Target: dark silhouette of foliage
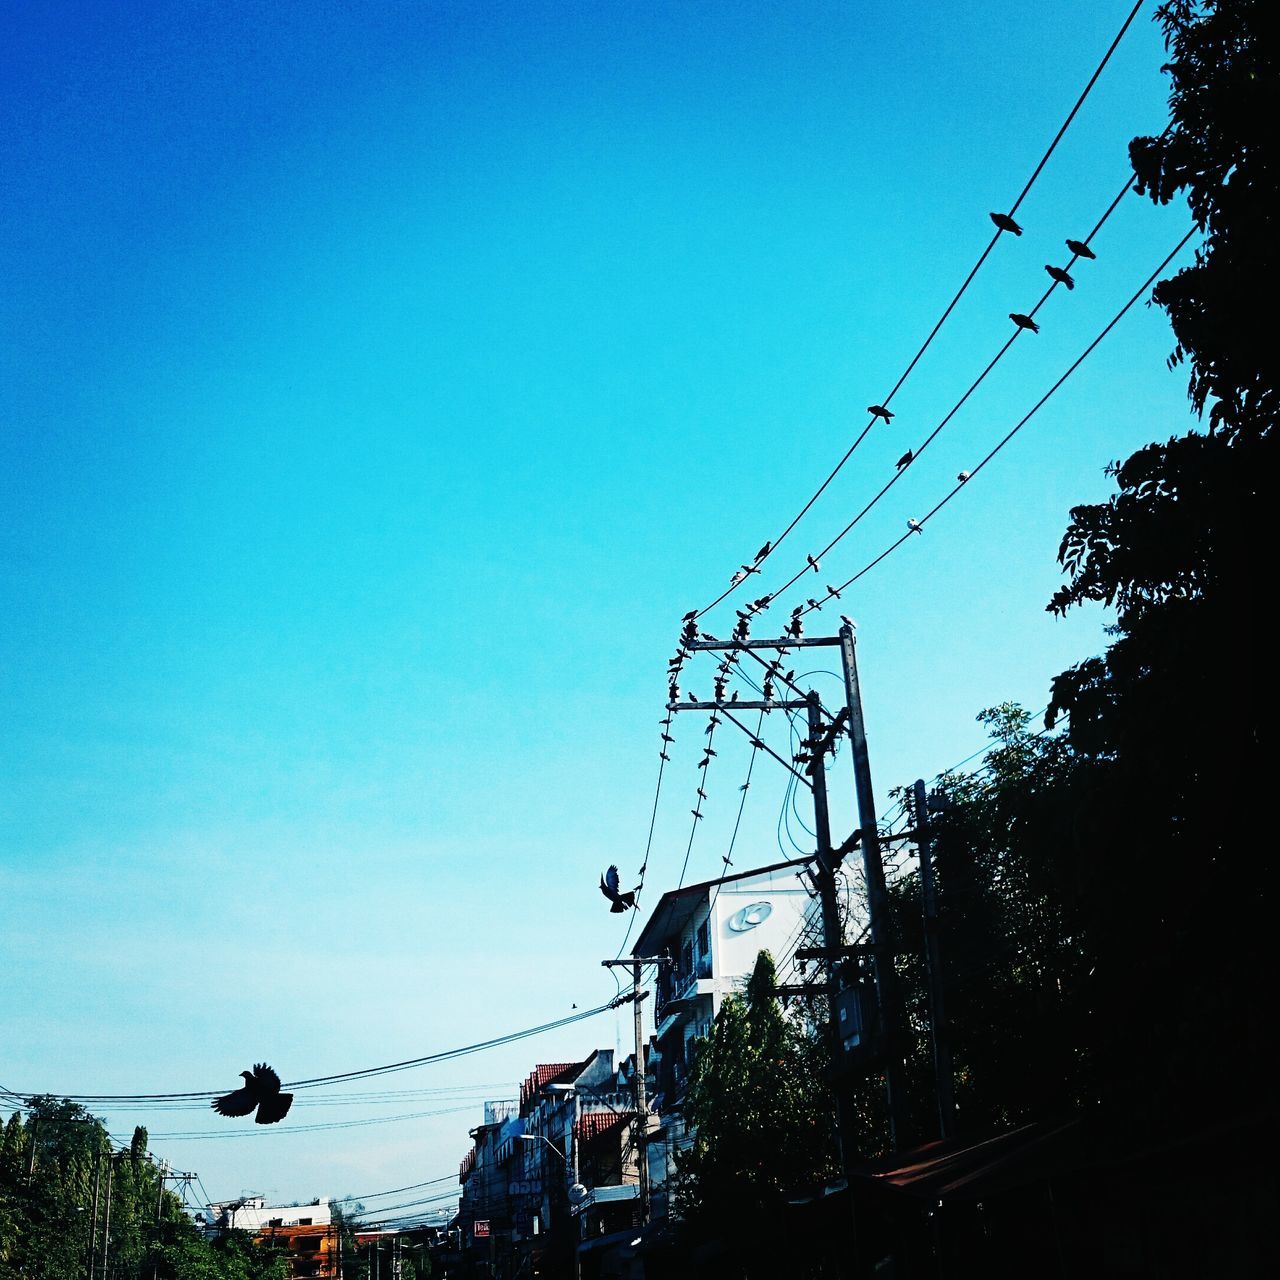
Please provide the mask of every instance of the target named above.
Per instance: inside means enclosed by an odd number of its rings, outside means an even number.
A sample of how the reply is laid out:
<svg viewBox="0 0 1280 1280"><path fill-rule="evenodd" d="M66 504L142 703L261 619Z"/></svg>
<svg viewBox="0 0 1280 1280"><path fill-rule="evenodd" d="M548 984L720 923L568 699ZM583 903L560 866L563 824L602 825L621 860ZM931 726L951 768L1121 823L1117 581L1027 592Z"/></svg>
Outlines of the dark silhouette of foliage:
<svg viewBox="0 0 1280 1280"><path fill-rule="evenodd" d="M1094 968L1094 1087L1116 1118L1159 1126L1211 1107L1222 1079L1230 1077L1236 1105L1260 1105L1266 1094L1258 1045L1275 967L1265 940L1276 887L1261 811L1265 764L1273 753L1274 665L1264 651L1263 613L1275 576L1260 551L1269 537L1276 479L1276 358L1265 315L1276 299L1277 180L1273 120L1278 96L1275 44L1265 5L1248 0L1196 4L1178 0L1159 9L1171 53L1171 127L1161 138L1137 138L1130 149L1141 190L1162 204L1184 194L1205 238L1194 263L1157 287L1154 299L1170 316L1177 344L1170 362L1187 364L1191 405L1208 427L1143 449L1111 470L1118 490L1108 502L1074 509L1059 555L1069 580L1049 604L1054 613L1091 602L1116 607L1113 641L1104 655L1079 664L1055 679L1049 721L1069 712L1068 744L1081 759L1074 818L1076 875L1063 877L1064 903Z"/></svg>
<svg viewBox="0 0 1280 1280"><path fill-rule="evenodd" d="M808 1186L834 1171L830 1097L822 1082L824 1055L819 1045L784 1012L774 992L777 979L771 955L761 951L744 995L725 998L709 1035L699 1042L684 1106L685 1117L695 1134L691 1147L677 1156L676 1204L691 1239L715 1239L733 1249L750 1240L762 1266L758 1225L776 1219L788 1191Z"/></svg>
<svg viewBox="0 0 1280 1280"><path fill-rule="evenodd" d="M146 1128L136 1127L128 1150L117 1152L101 1123L80 1105L47 1097L30 1098L26 1118L15 1112L5 1125L0 1146L0 1280L74 1280L85 1275L93 1225L93 1190L95 1170L99 1176L98 1234L100 1250L104 1222L107 1172L111 1172L110 1246L108 1256L108 1280L142 1280L153 1275L159 1280L284 1280L285 1266L243 1232L229 1232L214 1240L205 1237L186 1213L178 1197L162 1187L160 1172L148 1156Z"/></svg>

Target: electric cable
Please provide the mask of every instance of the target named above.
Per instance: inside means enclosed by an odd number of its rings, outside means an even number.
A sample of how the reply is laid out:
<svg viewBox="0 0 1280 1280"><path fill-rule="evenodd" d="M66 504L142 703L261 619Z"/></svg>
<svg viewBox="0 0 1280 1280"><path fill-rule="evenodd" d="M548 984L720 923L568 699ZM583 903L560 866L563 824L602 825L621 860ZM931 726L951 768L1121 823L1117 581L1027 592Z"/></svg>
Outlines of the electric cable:
<svg viewBox="0 0 1280 1280"><path fill-rule="evenodd" d="M1023 188L1005 216L1011 220L1029 193L1099 78L1142 6L1143 0L1137 0ZM878 403L877 408L887 408L919 362L1006 230L997 223L997 230L915 355L885 398ZM843 456L799 512L779 535L764 545L764 552L752 563L755 569L772 555L810 509L842 469L870 431L879 416L872 413L869 421ZM695 615L701 617L722 602L751 576L747 573Z"/></svg>
<svg viewBox="0 0 1280 1280"><path fill-rule="evenodd" d="M1192 227L1138 290L1033 407L982 459L977 465L903 535L851 577L839 586L840 591L846 590L918 532L985 468L990 461L1001 451L1067 380L1137 302L1160 274L1185 246L1196 232L1197 228Z"/></svg>

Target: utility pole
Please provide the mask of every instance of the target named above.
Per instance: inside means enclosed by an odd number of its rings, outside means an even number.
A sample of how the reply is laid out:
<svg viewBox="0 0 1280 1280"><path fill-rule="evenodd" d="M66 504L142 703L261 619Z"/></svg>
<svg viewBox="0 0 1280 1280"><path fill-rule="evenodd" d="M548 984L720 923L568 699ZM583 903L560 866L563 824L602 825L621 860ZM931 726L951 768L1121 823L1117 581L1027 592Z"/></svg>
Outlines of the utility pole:
<svg viewBox="0 0 1280 1280"><path fill-rule="evenodd" d="M94 1280L94 1268L97 1252L97 1220L98 1214L101 1165L101 1152L97 1151L95 1155L91 1215L89 1230L89 1240L87 1253L86 1280Z"/></svg>
<svg viewBox="0 0 1280 1280"><path fill-rule="evenodd" d="M944 1140L954 1135L954 1119L953 1069L945 1018L944 990L932 842L929 827L928 797L924 780L916 780L913 789L914 822L919 860L926 969L930 1017L930 1030L940 1135Z"/></svg>
<svg viewBox="0 0 1280 1280"><path fill-rule="evenodd" d="M114 1156L109 1156L107 1170L108 1175L105 1196L102 1260L102 1280L108 1280L110 1216L114 1169L115 1161Z"/></svg>
<svg viewBox="0 0 1280 1280"><path fill-rule="evenodd" d="M845 678L848 719L864 870L868 894L869 932L875 950L873 960L878 1013L886 1054L886 1097L889 1115L891 1147L896 1150L906 1135L905 1092L902 1075L901 1042L887 890L883 866L858 675L853 627L847 622L840 628L839 639Z"/></svg>
<svg viewBox="0 0 1280 1280"><path fill-rule="evenodd" d="M156 1218L157 1240L155 1257L153 1263L153 1280L158 1280L159 1274L159 1248L161 1229L163 1203L166 1175L166 1163L162 1161L157 1167L158 1171L158 1188L156 1208Z"/></svg>
<svg viewBox="0 0 1280 1280"><path fill-rule="evenodd" d="M643 1038L641 976L644 965L670 963L670 957L635 957L630 960L606 960L601 963L605 968L622 967L631 969L633 986L635 1054L636 1065L635 1078L635 1101L637 1120L636 1140L640 1210L640 1226L648 1226L650 1192L647 1159L647 1132L648 1110L645 1075L645 1047Z"/></svg>
<svg viewBox="0 0 1280 1280"><path fill-rule="evenodd" d="M825 947L835 949L841 946L842 933L836 883L838 864L832 844L824 759L825 753L820 744L823 735L822 710L818 693L811 691L806 698L807 722L812 759L808 767L812 782L817 860L816 884L819 891ZM827 963L829 1017L828 1025L833 1063L839 1063L842 1050L836 996L842 985L843 962L834 951ZM844 1171L847 1131L846 1119L848 1113L843 1086L835 1089L836 1115L836 1148L839 1168Z"/></svg>
<svg viewBox="0 0 1280 1280"><path fill-rule="evenodd" d="M806 710L812 758L805 771L813 781L799 779L812 789L818 838L816 883L821 897L824 937L823 958L828 964L832 1046L839 1060L841 1045L836 997L842 983L843 949L834 879L845 852L854 846L853 838L836 850L832 845L822 757L844 721L851 742L859 827L855 835L862 845L870 924L877 1015L884 1049L886 1094L892 1147L896 1149L905 1136L905 1093L886 888L856 662L853 626L846 621L836 636L719 640L682 637L682 647L690 652L711 651L745 652L766 668L763 700L670 702L669 711L705 710L734 721L733 710ZM767 664L756 655L758 650L784 652L813 647L840 647L843 664L847 708L826 727L822 722L823 709L812 691L801 700L772 697L771 684L778 680L796 693L803 693L791 680L776 674L779 663ZM788 762L766 747L768 753L796 774Z"/></svg>

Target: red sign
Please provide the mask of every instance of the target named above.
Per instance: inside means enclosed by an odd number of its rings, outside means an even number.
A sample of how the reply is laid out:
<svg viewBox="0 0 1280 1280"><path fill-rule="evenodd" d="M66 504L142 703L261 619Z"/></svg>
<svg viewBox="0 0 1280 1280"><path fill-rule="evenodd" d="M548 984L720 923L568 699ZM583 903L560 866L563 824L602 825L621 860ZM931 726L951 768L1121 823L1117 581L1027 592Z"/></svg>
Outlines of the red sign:
<svg viewBox="0 0 1280 1280"><path fill-rule="evenodd" d="M476 1238L487 1238L490 1234L490 1225L489 1220L475 1220L473 1224L473 1233Z"/></svg>

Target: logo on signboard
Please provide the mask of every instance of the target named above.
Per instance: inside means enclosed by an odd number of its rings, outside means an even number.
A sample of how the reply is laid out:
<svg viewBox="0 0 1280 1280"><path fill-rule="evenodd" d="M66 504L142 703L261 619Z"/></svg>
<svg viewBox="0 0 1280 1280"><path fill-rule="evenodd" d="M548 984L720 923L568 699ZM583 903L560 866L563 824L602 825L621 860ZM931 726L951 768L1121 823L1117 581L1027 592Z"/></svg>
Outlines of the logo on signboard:
<svg viewBox="0 0 1280 1280"><path fill-rule="evenodd" d="M770 903L763 901L750 904L742 908L729 918L727 925L730 930L736 932L745 932L756 927L762 923L771 915L772 907Z"/></svg>
<svg viewBox="0 0 1280 1280"><path fill-rule="evenodd" d="M473 1231L476 1238L488 1237L490 1234L490 1224L489 1220L475 1220L473 1224Z"/></svg>

